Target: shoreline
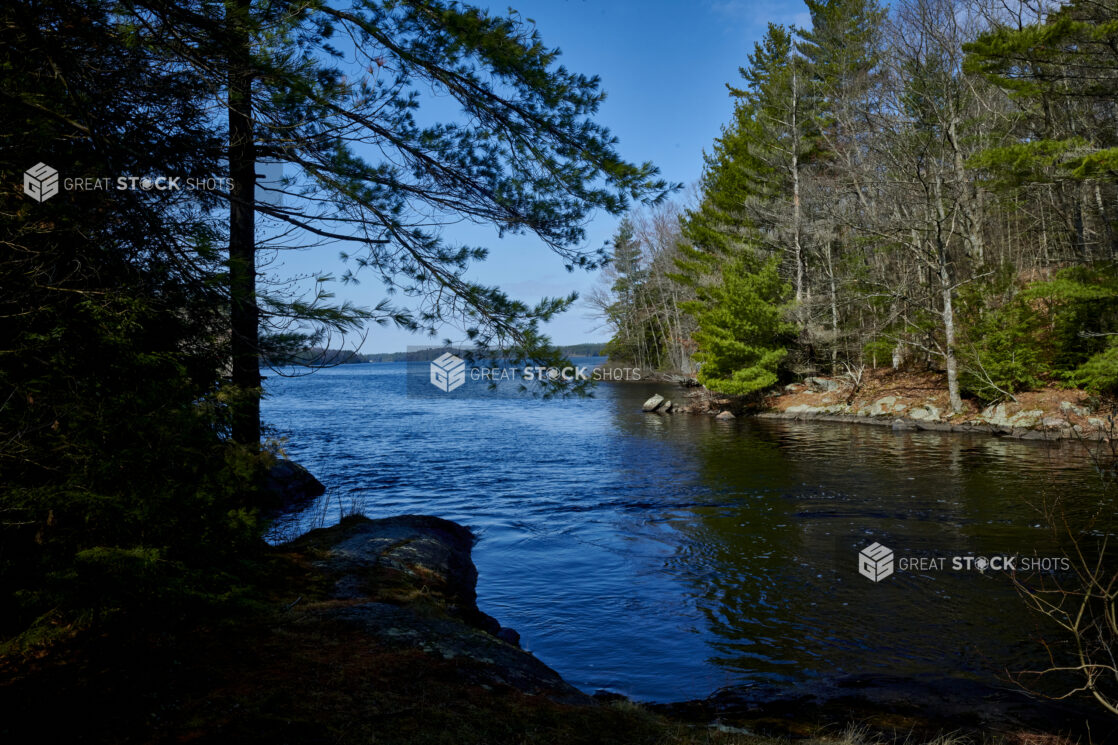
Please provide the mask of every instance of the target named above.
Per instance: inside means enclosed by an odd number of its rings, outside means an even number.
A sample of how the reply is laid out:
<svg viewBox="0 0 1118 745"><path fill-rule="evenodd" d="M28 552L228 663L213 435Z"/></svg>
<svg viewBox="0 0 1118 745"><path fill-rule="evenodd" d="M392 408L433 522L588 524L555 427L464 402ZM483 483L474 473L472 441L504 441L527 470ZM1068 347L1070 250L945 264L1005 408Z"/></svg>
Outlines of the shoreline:
<svg viewBox="0 0 1118 745"><path fill-rule="evenodd" d="M1000 745L1068 745L1088 734L1099 744L1116 740L1113 726L1086 705L1038 701L1020 692L971 687L961 695L943 696L954 687L901 677L839 676L822 686L777 688L743 685L715 691L703 700L638 703L616 694L579 692L548 665L520 647L518 635L476 606L477 570L471 555L477 537L468 527L429 515L404 515L374 520L356 515L266 550L264 574L252 611L228 612L186 627L115 625L77 636L48 655L37 655L0 675L0 695L14 715L0 724L0 738L22 741L257 743L261 745L389 742L429 745L451 742L498 745L528 742L561 745L786 745L791 737L807 745L962 744L977 741ZM58 700L70 701L70 717L55 716Z"/></svg>
<svg viewBox="0 0 1118 745"><path fill-rule="evenodd" d="M306 556L333 586L322 593L305 623L313 627L325 621L342 623L380 646L421 651L435 660L452 661L461 673L458 684L511 693L549 706L555 705L588 714L612 708L653 714L705 733L749 734L755 745L778 745L768 739L818 738L839 728L860 727L886 739L934 740L949 733L1027 743L1030 737L1060 737L1074 721L1077 734L1108 732L1107 720L1084 705L1039 700L1020 689L1001 689L960 681L931 682L892 676L845 675L809 688L739 685L711 692L706 698L678 701L636 702L615 693L580 691L565 681L561 674L519 646L520 636L478 607L476 589L479 576L471 555L477 539L468 526L423 514L374 519L352 516L337 525L311 531L279 548Z"/></svg>
<svg viewBox="0 0 1118 745"><path fill-rule="evenodd" d="M647 400L642 408L645 413L667 414L680 413L707 415L726 420L741 417L786 421L839 423L891 427L895 432L923 431L965 434L978 434L1024 440L1106 441L1118 435L1118 425L1103 402L1082 390L1052 387L1017 394L1013 400L985 404L964 398L962 411L952 413L942 376L934 373L894 373L890 371L873 371L855 387L851 381L837 378L810 377L762 398L750 400L717 394L700 387L690 391L685 384L675 400L664 390Z"/></svg>
<svg viewBox="0 0 1118 745"><path fill-rule="evenodd" d="M1101 432L1075 432L1069 428L1050 430L1034 428L1003 426L971 421L965 421L958 423L918 420L902 416L891 417L887 416L876 417L818 412L791 412L772 409L746 413L741 416L748 418L801 422L817 422L855 424L882 427L889 427L894 431L921 431L960 434L982 434L1010 439L1041 441L1076 441L1081 440L1100 441L1106 438L1106 434Z"/></svg>

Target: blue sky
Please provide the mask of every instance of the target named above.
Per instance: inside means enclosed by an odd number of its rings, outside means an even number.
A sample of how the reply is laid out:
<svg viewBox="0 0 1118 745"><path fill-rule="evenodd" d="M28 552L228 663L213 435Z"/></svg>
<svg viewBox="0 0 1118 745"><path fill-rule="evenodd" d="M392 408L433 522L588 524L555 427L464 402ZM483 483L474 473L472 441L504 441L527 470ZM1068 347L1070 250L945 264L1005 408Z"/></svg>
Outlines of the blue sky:
<svg viewBox="0 0 1118 745"><path fill-rule="evenodd" d="M510 0L488 6L497 13L511 6L535 21L545 44L562 49L561 62L571 70L600 76L607 95L597 118L620 138L619 150L626 159L639 162L652 160L667 180L691 186L701 174L702 158L733 109L724 84L738 81L738 71L769 22L803 25L809 21L802 0L695 0L691 2L664 0ZM484 227L453 227L443 234L448 241L489 246L490 259L471 268L471 278L500 286L511 295L529 301L576 291L584 296L600 281L597 273L565 271L561 260L528 234L501 239ZM547 326L547 331L559 345L605 340L609 334L581 303ZM337 248L324 247L285 255L269 269L281 277L316 272L341 273ZM432 343L429 338L394 328L373 327L361 348L366 352L400 351L411 345ZM332 285L338 297L370 308L384 297L382 287L371 278L355 286ZM620 219L600 212L589 225L587 245L598 247L612 235ZM460 333L448 328L442 336L460 337Z"/></svg>

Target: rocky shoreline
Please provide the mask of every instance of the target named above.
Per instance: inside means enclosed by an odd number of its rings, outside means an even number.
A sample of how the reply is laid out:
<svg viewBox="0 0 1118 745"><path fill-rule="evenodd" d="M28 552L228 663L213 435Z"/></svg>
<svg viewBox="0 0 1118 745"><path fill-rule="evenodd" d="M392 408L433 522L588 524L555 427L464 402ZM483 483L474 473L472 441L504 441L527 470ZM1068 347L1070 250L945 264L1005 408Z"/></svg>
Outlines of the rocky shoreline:
<svg viewBox="0 0 1118 745"><path fill-rule="evenodd" d="M0 722L0 740L15 742L162 743L305 745L380 743L495 745L530 743L565 745L786 745L790 736L807 745L871 745L984 741L1002 745L1067 745L1087 730L1100 745L1114 735L1103 723L1075 727L1086 719L1078 709L1044 710L1018 693L991 700L986 690L944 704L941 687L928 688L907 680L839 679L831 690L742 687L719 691L700 701L641 705L614 694L587 695L567 683L558 673L519 646L517 635L477 607L477 571L470 555L476 538L468 528L433 516L406 515L376 520L355 516L267 550L251 604L177 626L122 623L72 638L71 643L23 661L0 659L0 700L13 715ZM65 702L67 716L57 716L59 702Z"/></svg>
<svg viewBox="0 0 1118 745"><path fill-rule="evenodd" d="M476 538L467 527L437 517L408 515L375 520L354 516L331 528L317 529L280 548L310 559L310 566L326 580L326 592L304 610L293 628L309 630L338 623L377 647L417 652L441 663L450 663L461 686L497 692L503 690L583 711L619 705L641 708L614 694L587 695L571 686L555 671L519 646L519 635L479 609L475 599L478 574L470 554ZM932 740L947 731L999 736L1007 742L1025 742L1052 721L1090 721L1097 717L1076 706L1039 702L1017 691L968 690L953 698L942 695L950 686L933 690L902 679L877 680L856 678L839 680L832 690L723 689L702 700L644 705L644 709L705 732L748 734L755 745L776 745L763 737L810 737L855 723L876 732L906 732L905 737ZM1095 733L1108 731L1105 720L1093 721Z"/></svg>
<svg viewBox="0 0 1118 745"><path fill-rule="evenodd" d="M567 683L554 671L519 646L519 635L479 609L476 603L477 571L470 555L476 538L467 527L433 516L405 515L375 520L357 516L347 518L334 527L313 530L282 548L310 557L312 566L327 577L330 586L328 597L305 609L302 623L339 622L373 638L378 644L415 649L443 660L455 660L467 683L509 687L526 694L545 697L559 703L588 704L593 700Z"/></svg>
<svg viewBox="0 0 1118 745"><path fill-rule="evenodd" d="M952 413L946 399L946 392L933 375L890 376L884 373L856 386L850 381L834 378L810 377L758 402L719 396L703 389L681 392L682 402L657 393L642 406L644 413L665 414L691 413L730 419L745 416L763 419L849 423L891 427L894 431L925 431L979 434L1028 440L1107 440L1117 430L1114 415L1105 413L1101 403L1081 390L1052 388L1017 395L1014 400L987 405L981 408L973 402L965 402L963 412Z"/></svg>

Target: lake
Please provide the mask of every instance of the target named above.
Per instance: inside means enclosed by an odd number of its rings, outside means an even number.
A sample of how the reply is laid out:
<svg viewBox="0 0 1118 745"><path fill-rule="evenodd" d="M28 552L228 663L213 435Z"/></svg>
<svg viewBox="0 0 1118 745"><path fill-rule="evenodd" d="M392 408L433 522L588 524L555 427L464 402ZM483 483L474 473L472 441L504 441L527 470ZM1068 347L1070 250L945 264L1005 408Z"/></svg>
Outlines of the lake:
<svg viewBox="0 0 1118 745"><path fill-rule="evenodd" d="M1115 505L1102 499L1082 446L925 432L892 432L888 427L642 414L639 405L655 391L679 399L684 391L665 384L599 384L593 398L540 400L509 395L409 395L406 363L350 364L294 378L269 377L263 415L294 459L309 468L329 489L318 503L278 529L291 535L356 509L371 517L424 512L461 522L476 531L479 607L522 634L522 645L587 693L605 688L641 700L668 701L704 697L721 688L764 691L801 690L859 676L1007 687L1004 674L1043 662L1033 636L1044 630L1024 607L1004 572L950 569L954 557L1059 557L1054 537L1037 508L1062 495L1075 519ZM895 552L894 573L876 582L858 574L858 552L876 541ZM900 566L941 556L946 568Z"/></svg>

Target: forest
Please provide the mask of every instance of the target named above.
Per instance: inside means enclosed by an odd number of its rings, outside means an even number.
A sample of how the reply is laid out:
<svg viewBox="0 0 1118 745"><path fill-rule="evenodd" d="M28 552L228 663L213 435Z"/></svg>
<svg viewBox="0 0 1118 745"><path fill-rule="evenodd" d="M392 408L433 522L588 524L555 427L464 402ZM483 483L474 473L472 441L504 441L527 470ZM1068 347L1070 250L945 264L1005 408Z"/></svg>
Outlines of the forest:
<svg viewBox="0 0 1118 745"><path fill-rule="evenodd" d="M963 396L983 403L1011 399L1015 393L1046 386L1078 386L1100 396L1118 391L1118 274L1116 268L1118 121L1118 8L1113 3L1079 0L1058 6L1028 2L1008 4L965 0L900 0L887 8L869 0L806 0L812 23L803 29L771 25L729 87L735 112L707 153L703 177L689 199L631 213L614 235L608 275L589 303L614 331L609 354L647 367L694 373L707 388L727 394L751 395L800 375L827 374L859 381L865 371L879 368L935 370L944 375L952 410L961 411Z"/></svg>

